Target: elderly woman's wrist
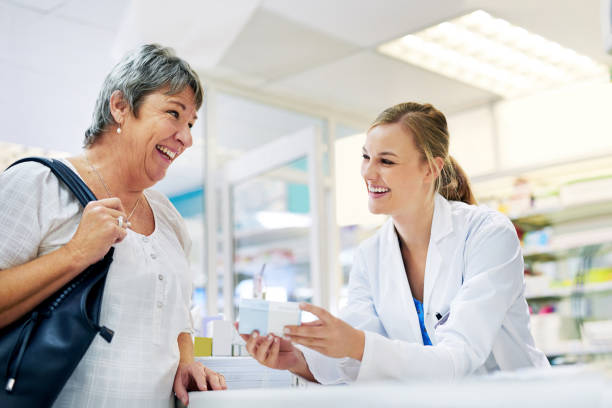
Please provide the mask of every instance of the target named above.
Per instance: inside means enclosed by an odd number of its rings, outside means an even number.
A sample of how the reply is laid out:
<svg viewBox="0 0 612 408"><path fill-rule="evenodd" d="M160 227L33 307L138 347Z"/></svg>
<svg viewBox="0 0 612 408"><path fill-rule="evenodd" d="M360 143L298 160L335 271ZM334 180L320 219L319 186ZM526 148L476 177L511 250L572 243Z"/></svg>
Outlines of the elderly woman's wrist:
<svg viewBox="0 0 612 408"><path fill-rule="evenodd" d="M70 272L77 274L81 272L89 266L82 251L75 247L69 242L59 249L63 252L63 257Z"/></svg>

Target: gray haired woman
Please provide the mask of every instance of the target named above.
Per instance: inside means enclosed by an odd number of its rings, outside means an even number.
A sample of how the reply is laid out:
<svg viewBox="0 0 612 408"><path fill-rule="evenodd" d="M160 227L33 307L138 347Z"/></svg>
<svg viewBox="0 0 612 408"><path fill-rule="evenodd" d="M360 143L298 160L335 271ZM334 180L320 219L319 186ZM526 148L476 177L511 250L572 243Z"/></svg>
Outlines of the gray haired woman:
<svg viewBox="0 0 612 408"><path fill-rule="evenodd" d="M22 316L93 263L102 258L111 246L115 246L114 260L108 273L100 318L102 323L117 332L110 345L97 336L60 394L54 406L128 406L165 407L173 404L172 390L187 405L189 390L226 389L225 380L222 376L194 361L189 308L192 281L187 258L191 243L182 218L165 196L148 188L164 177L168 168L179 155L192 145L191 129L203 99L203 91L197 75L186 62L175 56L171 50L157 45L144 45L122 59L106 78L96 104L91 127L86 131L84 153L63 161L79 175L99 199L82 209L77 201L45 166L30 162L15 166L0 175L0 327L4 327ZM46 362L40 361L42 371Z"/></svg>

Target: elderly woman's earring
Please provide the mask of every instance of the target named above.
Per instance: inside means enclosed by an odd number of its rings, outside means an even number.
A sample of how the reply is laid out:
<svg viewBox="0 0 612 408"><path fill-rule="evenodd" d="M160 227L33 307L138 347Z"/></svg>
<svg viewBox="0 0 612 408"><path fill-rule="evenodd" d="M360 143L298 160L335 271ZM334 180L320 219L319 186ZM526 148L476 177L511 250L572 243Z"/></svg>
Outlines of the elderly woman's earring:
<svg viewBox="0 0 612 408"><path fill-rule="evenodd" d="M119 134L121 133L121 127L117 127L116 131L118 135Z"/></svg>

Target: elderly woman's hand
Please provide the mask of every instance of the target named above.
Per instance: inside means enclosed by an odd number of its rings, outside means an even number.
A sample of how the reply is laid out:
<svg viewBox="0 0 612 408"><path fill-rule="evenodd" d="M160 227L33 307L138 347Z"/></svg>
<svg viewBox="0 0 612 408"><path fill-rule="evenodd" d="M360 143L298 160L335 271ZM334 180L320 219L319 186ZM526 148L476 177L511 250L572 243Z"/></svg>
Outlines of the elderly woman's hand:
<svg viewBox="0 0 612 408"><path fill-rule="evenodd" d="M186 407L189 401L188 392L193 391L220 390L225 390L227 387L224 376L208 368L201 363L196 361L190 362L180 362L176 372L173 389L175 394Z"/></svg>
<svg viewBox="0 0 612 408"><path fill-rule="evenodd" d="M126 221L123 226L119 225L118 219L121 215L125 221L126 218L126 214L119 198L108 198L91 202L85 207L81 221L73 237L65 246L70 252L76 264L80 265L83 269L103 258L113 244L120 242L124 239L127 234L127 225Z"/></svg>
<svg viewBox="0 0 612 408"><path fill-rule="evenodd" d="M312 322L304 323L299 326L285 326L285 336L295 343L300 344L319 352L327 356L336 358L349 357L359 360L362 359L365 342L365 335L363 331L354 328L342 320L335 317L324 309L310 304L302 303L300 308L317 316L319 320Z"/></svg>

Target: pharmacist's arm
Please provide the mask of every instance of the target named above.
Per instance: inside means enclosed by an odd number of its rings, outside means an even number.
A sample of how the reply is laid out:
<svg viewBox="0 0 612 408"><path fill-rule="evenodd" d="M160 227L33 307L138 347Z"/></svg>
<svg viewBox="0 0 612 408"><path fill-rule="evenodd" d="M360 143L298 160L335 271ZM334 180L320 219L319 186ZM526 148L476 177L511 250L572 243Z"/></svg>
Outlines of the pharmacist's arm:
<svg viewBox="0 0 612 408"><path fill-rule="evenodd" d="M297 375L309 381L313 382L317 382L316 378L313 375L301 350L297 349L298 357L298 363L292 368L289 371L296 375Z"/></svg>
<svg viewBox="0 0 612 408"><path fill-rule="evenodd" d="M387 335L375 309L371 281L372 277L363 253L359 248L356 253L349 280L349 297L347 305L339 314L339 319L318 308L313 310L321 310L325 315L325 320L319 319L320 324L333 326L332 330L323 329L326 335L320 337L342 339L328 342L326 346L318 350L302 346L297 346L303 353L310 369L317 381L323 384L334 384L349 383L356 380L359 372L361 356L364 349L365 331ZM303 329L307 331L316 331L316 328L307 327L310 323L299 329L297 335ZM328 353L330 347L334 349L337 345L341 348ZM342 355L347 357L339 358L329 357L333 355L337 357Z"/></svg>

